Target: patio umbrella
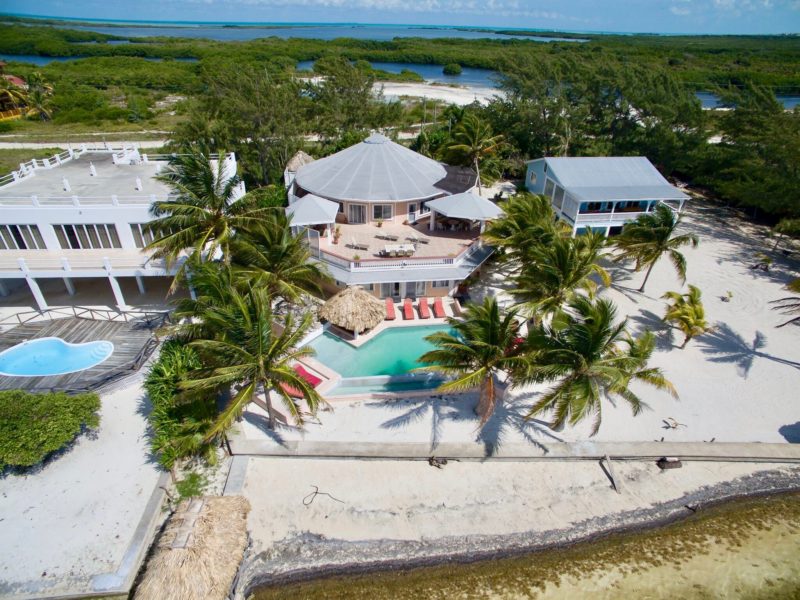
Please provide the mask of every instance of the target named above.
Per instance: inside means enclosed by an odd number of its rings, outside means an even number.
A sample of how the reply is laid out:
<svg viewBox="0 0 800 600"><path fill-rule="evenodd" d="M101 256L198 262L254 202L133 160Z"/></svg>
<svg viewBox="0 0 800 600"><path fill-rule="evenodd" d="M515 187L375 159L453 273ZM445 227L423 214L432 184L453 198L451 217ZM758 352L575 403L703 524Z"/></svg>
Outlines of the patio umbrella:
<svg viewBox="0 0 800 600"><path fill-rule="evenodd" d="M384 303L358 286L353 286L341 291L326 302L319 312L321 318L337 326L357 334L375 327L386 318L386 308Z"/></svg>

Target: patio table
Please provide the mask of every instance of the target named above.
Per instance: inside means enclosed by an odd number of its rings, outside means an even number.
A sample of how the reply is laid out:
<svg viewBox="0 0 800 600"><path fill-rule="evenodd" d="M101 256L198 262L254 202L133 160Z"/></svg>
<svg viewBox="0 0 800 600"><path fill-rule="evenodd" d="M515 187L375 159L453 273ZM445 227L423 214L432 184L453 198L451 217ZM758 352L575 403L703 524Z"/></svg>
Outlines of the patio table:
<svg viewBox="0 0 800 600"><path fill-rule="evenodd" d="M385 254L389 254L394 253L400 255L412 253L416 250L413 244L388 244L384 246L384 250Z"/></svg>

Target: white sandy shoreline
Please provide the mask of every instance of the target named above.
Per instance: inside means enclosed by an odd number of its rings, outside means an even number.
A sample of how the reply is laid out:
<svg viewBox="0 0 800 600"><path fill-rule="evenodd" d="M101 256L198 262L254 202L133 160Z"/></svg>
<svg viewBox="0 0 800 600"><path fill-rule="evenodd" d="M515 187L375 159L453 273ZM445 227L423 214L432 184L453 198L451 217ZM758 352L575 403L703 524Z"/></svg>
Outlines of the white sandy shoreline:
<svg viewBox="0 0 800 600"><path fill-rule="evenodd" d="M394 461L361 461L248 458L247 475L242 492L253 506L249 524L253 545L242 566L237 598L243 598L256 586L315 578L331 574L415 566L507 556L575 543L612 532L656 526L688 515L692 508L744 496L800 490L800 467L770 464L687 462L682 469L661 472L652 462L615 463L614 470L621 482L621 495L615 492L597 463L566 463L559 461L528 463L450 463L440 470L421 463ZM301 501L315 488L334 497L317 496L309 507ZM371 481L369 486L350 487L354 481Z"/></svg>

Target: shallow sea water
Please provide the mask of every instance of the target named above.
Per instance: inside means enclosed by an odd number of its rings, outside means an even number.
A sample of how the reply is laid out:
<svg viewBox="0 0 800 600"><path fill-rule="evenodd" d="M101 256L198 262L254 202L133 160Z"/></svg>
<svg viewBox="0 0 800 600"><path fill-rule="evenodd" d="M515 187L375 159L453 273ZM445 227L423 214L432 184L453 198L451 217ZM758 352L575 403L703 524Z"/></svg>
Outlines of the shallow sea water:
<svg viewBox="0 0 800 600"><path fill-rule="evenodd" d="M563 548L548 550L511 558L370 574L337 577L258 590L252 600L270 600L284 598L399 599L573 599L577 598L647 600L674 599L800 599L800 493L767 498L744 499L705 509L684 520L654 529L613 535Z"/></svg>

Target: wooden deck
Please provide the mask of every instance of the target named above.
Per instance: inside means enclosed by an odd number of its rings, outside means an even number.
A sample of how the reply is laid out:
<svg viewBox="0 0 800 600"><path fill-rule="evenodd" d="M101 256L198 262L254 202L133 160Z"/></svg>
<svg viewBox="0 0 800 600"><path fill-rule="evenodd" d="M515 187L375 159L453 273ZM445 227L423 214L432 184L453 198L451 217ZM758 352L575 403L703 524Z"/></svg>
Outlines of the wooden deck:
<svg viewBox="0 0 800 600"><path fill-rule="evenodd" d="M0 376L0 390L21 389L32 391L85 391L94 389L119 377L129 374L138 369L157 344L153 331L159 323L144 319L124 322L78 318L65 318L54 320L22 324L4 332L0 338L0 352L24 341L47 337L58 337L69 343L81 343L104 340L114 343L114 351L108 359L94 367L82 371L60 375L33 377L22 377Z"/></svg>

